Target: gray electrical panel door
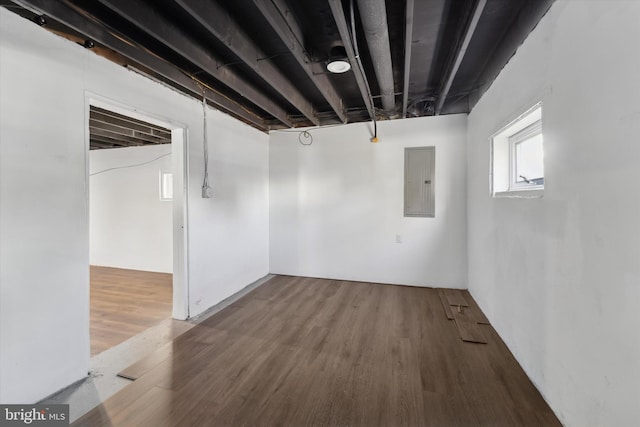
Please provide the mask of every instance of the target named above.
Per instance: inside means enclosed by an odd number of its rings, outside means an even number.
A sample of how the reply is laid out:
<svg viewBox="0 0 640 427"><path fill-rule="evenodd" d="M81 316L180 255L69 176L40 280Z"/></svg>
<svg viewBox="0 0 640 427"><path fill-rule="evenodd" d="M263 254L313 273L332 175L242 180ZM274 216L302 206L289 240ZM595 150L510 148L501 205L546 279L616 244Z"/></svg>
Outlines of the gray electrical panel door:
<svg viewBox="0 0 640 427"><path fill-rule="evenodd" d="M417 147L405 148L405 171L404 194L404 217L435 217L434 179L435 175L435 147Z"/></svg>

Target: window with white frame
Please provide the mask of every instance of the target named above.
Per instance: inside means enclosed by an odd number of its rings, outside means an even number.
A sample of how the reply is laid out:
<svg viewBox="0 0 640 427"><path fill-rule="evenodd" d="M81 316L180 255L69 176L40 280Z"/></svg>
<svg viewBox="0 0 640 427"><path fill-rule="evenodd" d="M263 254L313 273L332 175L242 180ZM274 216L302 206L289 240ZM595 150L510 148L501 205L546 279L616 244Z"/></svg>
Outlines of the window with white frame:
<svg viewBox="0 0 640 427"><path fill-rule="evenodd" d="M542 124L542 104L537 104L498 132L492 138L492 194L497 197L519 196L524 197L540 197L544 188L544 158Z"/></svg>
<svg viewBox="0 0 640 427"><path fill-rule="evenodd" d="M161 201L171 201L173 198L173 177L171 172L166 172L160 171L159 178L159 192Z"/></svg>

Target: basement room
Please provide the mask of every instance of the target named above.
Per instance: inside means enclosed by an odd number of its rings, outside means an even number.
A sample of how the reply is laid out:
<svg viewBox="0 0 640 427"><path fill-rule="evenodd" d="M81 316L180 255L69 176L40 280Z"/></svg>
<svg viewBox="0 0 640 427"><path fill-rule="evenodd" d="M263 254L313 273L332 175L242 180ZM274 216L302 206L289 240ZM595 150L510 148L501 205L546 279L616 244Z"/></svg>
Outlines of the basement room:
<svg viewBox="0 0 640 427"><path fill-rule="evenodd" d="M640 424L640 129L640 0L0 0L0 424L98 426L503 426L632 427Z"/></svg>

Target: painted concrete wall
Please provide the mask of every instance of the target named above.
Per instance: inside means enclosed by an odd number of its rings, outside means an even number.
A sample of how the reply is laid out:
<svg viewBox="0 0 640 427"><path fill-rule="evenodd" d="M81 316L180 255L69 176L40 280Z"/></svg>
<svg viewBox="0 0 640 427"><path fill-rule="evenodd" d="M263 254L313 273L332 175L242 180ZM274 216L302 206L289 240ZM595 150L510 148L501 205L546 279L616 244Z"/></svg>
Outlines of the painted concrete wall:
<svg viewBox="0 0 640 427"><path fill-rule="evenodd" d="M309 146L300 145L298 132L272 132L270 144L270 200L271 272L286 274L410 285L466 288L466 173L465 169L466 115L450 116L390 121L378 123L379 144L370 143L370 124L358 124L311 130L314 142ZM404 148L413 146L436 146L435 180L436 206L435 218L404 218L403 213ZM398 235L402 243L395 242Z"/></svg>
<svg viewBox="0 0 640 427"><path fill-rule="evenodd" d="M636 426L640 417L640 195L638 184L640 180L640 108L637 100L640 89L640 1L557 1L470 114L468 125L468 158L469 288L503 339L564 424L568 426ZM489 194L489 136L538 100L543 100L543 126L545 158L545 191L542 199L492 199Z"/></svg>
<svg viewBox="0 0 640 427"><path fill-rule="evenodd" d="M171 273L173 269L172 220L172 202L159 200L159 179L160 171L172 173L171 144L156 146L134 147L89 151L90 174L106 171L90 177L90 218L90 264L147 271ZM151 163L131 168L125 166L145 163L166 154L170 154Z"/></svg>
<svg viewBox="0 0 640 427"><path fill-rule="evenodd" d="M200 189L203 175L202 110L198 102L114 64L73 43L60 38L4 9L0 11L0 403L34 402L85 376L88 370L89 350L88 320L89 308L89 237L87 187L87 124L86 97L89 92L153 116L184 125L188 133L189 193L188 204L189 302L191 315L195 315L268 273L268 136L216 111L209 113L211 182L215 193L212 199L202 199Z"/></svg>

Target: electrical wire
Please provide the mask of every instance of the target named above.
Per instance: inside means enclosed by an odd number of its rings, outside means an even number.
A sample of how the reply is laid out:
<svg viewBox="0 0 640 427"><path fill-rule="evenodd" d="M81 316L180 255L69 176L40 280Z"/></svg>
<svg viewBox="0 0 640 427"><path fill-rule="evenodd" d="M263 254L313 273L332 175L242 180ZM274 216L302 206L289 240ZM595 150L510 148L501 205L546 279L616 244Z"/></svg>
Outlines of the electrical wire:
<svg viewBox="0 0 640 427"><path fill-rule="evenodd" d="M313 141L313 136L310 131L315 129L337 127L344 126L347 124L334 124L330 125L319 126L309 129L300 131L295 129L275 129L271 131L273 132L294 133L298 133L298 140L301 145L308 146L312 145Z"/></svg>
<svg viewBox="0 0 640 427"><path fill-rule="evenodd" d="M194 81L198 86L202 92L203 125L203 144L204 166L204 174L202 188L202 197L207 198L211 197L210 190L209 182L208 165L209 161L208 148L207 116L206 90L204 86L200 84L198 80L192 77Z"/></svg>
<svg viewBox="0 0 640 427"><path fill-rule="evenodd" d="M312 145L313 141L313 136L311 133L312 130L329 128L346 126L349 124L334 124L330 125L317 126L306 130L286 129L274 129L270 132L294 133L298 133L298 140L301 145L308 146ZM374 120L374 135L378 134L377 133L377 125Z"/></svg>
<svg viewBox="0 0 640 427"><path fill-rule="evenodd" d="M142 166L152 163L164 157L170 156L172 153L170 152L165 154L164 154L146 162L126 166L114 167L102 170L97 172L91 173L90 172L89 176L93 176L101 174L107 172L115 170L130 168Z"/></svg>
<svg viewBox="0 0 640 427"><path fill-rule="evenodd" d="M203 112L203 129L204 139L203 143L204 149L204 176L202 188L204 193L209 189L208 174L208 162L209 158L208 151L208 144L207 121L207 112L206 93L203 87L203 98L202 102Z"/></svg>
<svg viewBox="0 0 640 427"><path fill-rule="evenodd" d="M356 59L359 67L362 72L363 77L367 88L367 94L371 104L374 109L373 113L371 115L374 127L374 133L372 141L377 142L377 125L375 109L371 92L367 77L364 71L364 68L361 61L357 41L355 24L354 1L350 0L350 15L352 38L352 42L354 49Z"/></svg>
<svg viewBox="0 0 640 427"><path fill-rule="evenodd" d="M310 132L305 130L300 132L298 137L298 141L299 141L301 145L308 146L312 144L313 142L313 137ZM304 137L306 141L303 141L302 137Z"/></svg>
<svg viewBox="0 0 640 427"><path fill-rule="evenodd" d="M307 129L303 131L296 129L273 129L269 132L283 132L288 133L286 132L295 133L309 132L312 130L318 129L323 128L321 129L336 127L346 126L349 124L345 124L342 123L338 124L331 124L327 125L317 126Z"/></svg>

